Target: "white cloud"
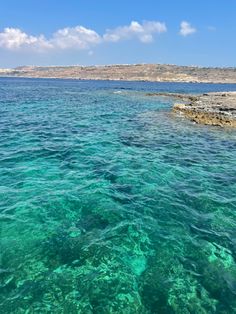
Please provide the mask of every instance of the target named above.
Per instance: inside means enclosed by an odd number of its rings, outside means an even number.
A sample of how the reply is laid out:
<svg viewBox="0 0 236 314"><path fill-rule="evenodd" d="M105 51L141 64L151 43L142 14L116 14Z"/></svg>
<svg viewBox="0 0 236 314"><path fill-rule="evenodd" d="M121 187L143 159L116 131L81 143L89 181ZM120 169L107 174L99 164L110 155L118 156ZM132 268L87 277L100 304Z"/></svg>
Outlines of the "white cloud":
<svg viewBox="0 0 236 314"><path fill-rule="evenodd" d="M101 42L101 38L94 30L88 29L82 26L77 26L73 28L66 27L68 28L61 29L57 31L57 32L53 34L53 38L49 42L55 47L61 49L87 49L93 45L99 44Z"/></svg>
<svg viewBox="0 0 236 314"><path fill-rule="evenodd" d="M136 38L142 42L144 43L148 43L153 41L153 35L157 33L162 33L167 31L166 24L155 21L148 21L144 22L141 24L135 21L132 21L130 25L126 26L121 26L116 28L112 30L107 30L103 37L105 41L113 42L117 42L122 40L126 40L134 38Z"/></svg>
<svg viewBox="0 0 236 314"><path fill-rule="evenodd" d="M82 26L77 26L73 28L69 28L60 29L56 32L53 35L50 39L46 39L43 35L37 36L39 37L29 35L25 33L19 29L15 28L5 28L1 34L0 32L0 47L10 50L21 50L30 49L38 51L46 51L50 49L86 49L101 42L101 37L94 31L86 28Z"/></svg>
<svg viewBox="0 0 236 314"><path fill-rule="evenodd" d="M1 34L0 32L0 47L5 48L11 50L28 49L26 48L31 47L37 49L47 49L52 48L52 45L47 41L43 35L41 35L37 37L29 35L16 28L5 28Z"/></svg>
<svg viewBox="0 0 236 314"><path fill-rule="evenodd" d="M168 31L164 23L153 21L146 21L141 24L137 22L133 21L130 25L117 27L113 30L107 30L104 35L100 35L94 30L83 27L84 26L68 27L57 30L50 38L46 38L44 35L34 36L28 34L17 28L5 28L0 34L0 47L9 50L21 50L25 51L32 50L36 52L45 52L53 49L58 50L74 49L81 50L87 49L89 50L94 46L106 41L107 42L117 42L121 40L126 40L135 38L144 43L148 43L153 41L153 34L162 33Z"/></svg>
<svg viewBox="0 0 236 314"><path fill-rule="evenodd" d="M196 29L195 28L191 26L191 24L185 21L182 21L180 25L180 35L185 36L187 36L196 32Z"/></svg>

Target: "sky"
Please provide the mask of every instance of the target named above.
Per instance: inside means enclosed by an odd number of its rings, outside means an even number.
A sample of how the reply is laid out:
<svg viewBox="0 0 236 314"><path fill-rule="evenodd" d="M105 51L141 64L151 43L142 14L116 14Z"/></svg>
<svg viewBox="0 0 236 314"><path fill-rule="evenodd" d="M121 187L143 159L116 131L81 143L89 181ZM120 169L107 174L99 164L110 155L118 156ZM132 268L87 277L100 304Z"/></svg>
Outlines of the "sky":
<svg viewBox="0 0 236 314"><path fill-rule="evenodd" d="M37 0L0 0L0 68L10 68L25 65L90 65L154 63L205 66L236 67L236 0L135 0Z"/></svg>

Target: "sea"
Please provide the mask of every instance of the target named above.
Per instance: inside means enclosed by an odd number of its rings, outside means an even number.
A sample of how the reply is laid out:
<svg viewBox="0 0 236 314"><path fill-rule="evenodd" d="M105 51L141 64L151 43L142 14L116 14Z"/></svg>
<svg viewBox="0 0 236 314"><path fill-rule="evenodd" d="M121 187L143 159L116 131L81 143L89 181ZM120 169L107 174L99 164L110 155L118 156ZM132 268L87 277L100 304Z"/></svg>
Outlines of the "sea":
<svg viewBox="0 0 236 314"><path fill-rule="evenodd" d="M236 84L157 83L137 82L91 81L51 79L0 78L0 314L27 314L31 313L82 314L172 314L236 313L236 129L196 124L180 115L172 113L173 99L147 95L156 92L201 93L216 91L236 91Z"/></svg>

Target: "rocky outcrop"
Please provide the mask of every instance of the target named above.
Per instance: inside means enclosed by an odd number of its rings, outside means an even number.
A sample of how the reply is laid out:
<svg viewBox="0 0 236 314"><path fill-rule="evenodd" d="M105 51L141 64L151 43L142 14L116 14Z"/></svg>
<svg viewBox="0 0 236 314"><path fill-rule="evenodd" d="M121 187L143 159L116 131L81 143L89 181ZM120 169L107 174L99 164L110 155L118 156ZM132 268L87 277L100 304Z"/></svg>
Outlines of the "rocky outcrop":
<svg viewBox="0 0 236 314"><path fill-rule="evenodd" d="M188 101L185 95L182 96L183 103L175 103L173 107L174 112L183 114L186 117L197 123L209 125L223 126L236 127L236 92L228 92L226 93L209 93L196 96Z"/></svg>
<svg viewBox="0 0 236 314"><path fill-rule="evenodd" d="M158 92L156 93L146 93L146 96L153 97L153 96L166 97L171 98L175 100L180 100L186 102L196 101L198 98L198 96L196 95L187 94L173 93L162 92Z"/></svg>

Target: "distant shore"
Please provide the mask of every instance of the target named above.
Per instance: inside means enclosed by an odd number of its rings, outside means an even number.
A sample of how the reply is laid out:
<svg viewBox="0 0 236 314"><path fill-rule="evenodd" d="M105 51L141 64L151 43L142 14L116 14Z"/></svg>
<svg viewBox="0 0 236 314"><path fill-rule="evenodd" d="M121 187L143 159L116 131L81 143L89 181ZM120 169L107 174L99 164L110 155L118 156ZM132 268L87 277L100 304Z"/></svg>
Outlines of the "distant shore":
<svg viewBox="0 0 236 314"><path fill-rule="evenodd" d="M43 78L57 78L70 79L93 80L105 80L128 81L166 82L205 83L236 83L236 68L219 68L169 65L157 64L137 64L133 65L118 65L96 66L52 66L48 67L30 66L25 66L12 69L0 69L0 76L9 77Z"/></svg>

